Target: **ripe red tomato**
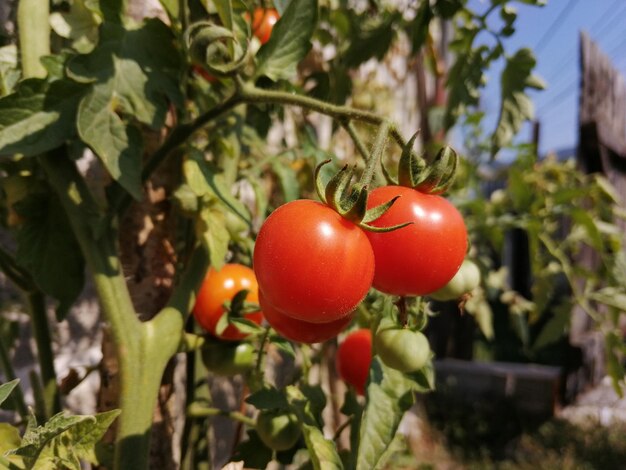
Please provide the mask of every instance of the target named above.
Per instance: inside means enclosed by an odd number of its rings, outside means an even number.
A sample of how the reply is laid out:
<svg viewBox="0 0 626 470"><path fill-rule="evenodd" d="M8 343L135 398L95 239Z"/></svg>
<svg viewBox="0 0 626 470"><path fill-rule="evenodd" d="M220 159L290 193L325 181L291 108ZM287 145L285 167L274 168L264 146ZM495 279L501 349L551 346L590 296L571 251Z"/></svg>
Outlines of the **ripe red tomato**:
<svg viewBox="0 0 626 470"><path fill-rule="evenodd" d="M451 203L441 196L426 194L403 186L384 186L371 191L368 201L368 207L373 207L400 196L389 210L371 225L383 227L409 222L413 224L394 231L382 233L366 232L375 254L376 266L373 286L382 292L394 295L413 296L428 294L444 286L455 275L462 263L467 249L467 230L461 214Z"/></svg>
<svg viewBox="0 0 626 470"><path fill-rule="evenodd" d="M223 306L224 302L229 301L240 291L245 289L249 291L246 297L246 301L253 302L258 302L258 285L253 270L246 266L238 264L225 264L219 272L212 268L209 269L201 286L193 309L193 313L196 320L203 329L215 336L217 323L225 311ZM229 325L218 337L228 340L240 340L246 336L233 325ZM264 317L261 311L245 314L245 318L259 324Z"/></svg>
<svg viewBox="0 0 626 470"><path fill-rule="evenodd" d="M266 220L260 230L255 244L253 266L259 285L267 304L293 318L312 323L328 323L349 315L362 300L370 288L374 273L374 255L366 235L359 227L342 217L328 206L311 200L296 200L280 206Z"/></svg>
<svg viewBox="0 0 626 470"><path fill-rule="evenodd" d="M279 20L279 15L276 9L271 8L265 9L266 8L256 7L253 13L252 22L252 33L260 40L261 44L265 44L270 38L274 25Z"/></svg>
<svg viewBox="0 0 626 470"><path fill-rule="evenodd" d="M349 333L339 345L336 358L336 366L340 377L347 383L353 386L358 394L364 395L366 382L369 374L369 370L372 357L372 336L369 329L359 329Z"/></svg>
<svg viewBox="0 0 626 470"><path fill-rule="evenodd" d="M350 314L337 320L326 323L312 323L298 320L278 311L267 303L264 298L261 291L259 294L259 303L263 312L265 319L280 335L287 339L298 342L311 344L323 342L335 337L350 323L354 315Z"/></svg>

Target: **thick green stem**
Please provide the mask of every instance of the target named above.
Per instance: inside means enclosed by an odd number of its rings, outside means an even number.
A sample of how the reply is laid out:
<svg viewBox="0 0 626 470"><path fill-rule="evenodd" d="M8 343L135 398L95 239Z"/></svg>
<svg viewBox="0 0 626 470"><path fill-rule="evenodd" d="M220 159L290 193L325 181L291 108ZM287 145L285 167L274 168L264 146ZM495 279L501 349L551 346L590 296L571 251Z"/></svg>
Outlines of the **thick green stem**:
<svg viewBox="0 0 626 470"><path fill-rule="evenodd" d="M22 70L24 78L30 78L37 77L42 78L46 76L47 72L40 61L41 57L50 54L49 0L19 0L17 15Z"/></svg>
<svg viewBox="0 0 626 470"><path fill-rule="evenodd" d="M54 355L52 349L52 342L47 315L45 300L45 296L39 290L28 292L27 297L34 336L37 347L38 357L40 368L44 402L45 406L45 414L48 418L61 411L60 395L57 380L56 372L54 366Z"/></svg>
<svg viewBox="0 0 626 470"><path fill-rule="evenodd" d="M0 336L0 368L2 371L7 382L17 379L11 360L8 347L3 340L2 336ZM11 395L15 405L16 410L23 421L26 421L29 414L20 383L13 391Z"/></svg>

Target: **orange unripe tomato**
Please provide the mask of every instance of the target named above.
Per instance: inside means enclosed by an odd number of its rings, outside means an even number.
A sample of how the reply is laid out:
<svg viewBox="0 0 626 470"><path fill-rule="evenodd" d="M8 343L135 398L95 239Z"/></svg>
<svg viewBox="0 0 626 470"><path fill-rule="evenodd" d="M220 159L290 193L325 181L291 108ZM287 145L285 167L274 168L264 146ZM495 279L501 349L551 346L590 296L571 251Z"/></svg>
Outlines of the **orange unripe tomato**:
<svg viewBox="0 0 626 470"><path fill-rule="evenodd" d="M252 32L259 40L263 44L269 41L273 28L279 18L279 14L276 9L271 8L265 9L266 8L256 7L253 13L251 29L252 27Z"/></svg>
<svg viewBox="0 0 626 470"><path fill-rule="evenodd" d="M219 272L212 268L209 269L201 286L193 310L193 315L200 326L209 333L222 339L231 340L240 340L247 336L233 325L229 325L221 334L217 336L216 329L219 319L225 313L224 305L225 301L231 301L238 292L244 289L248 291L245 301L258 303L258 285L253 270L246 266L239 264L225 264ZM263 316L262 311L246 314L245 318L258 324L262 322Z"/></svg>

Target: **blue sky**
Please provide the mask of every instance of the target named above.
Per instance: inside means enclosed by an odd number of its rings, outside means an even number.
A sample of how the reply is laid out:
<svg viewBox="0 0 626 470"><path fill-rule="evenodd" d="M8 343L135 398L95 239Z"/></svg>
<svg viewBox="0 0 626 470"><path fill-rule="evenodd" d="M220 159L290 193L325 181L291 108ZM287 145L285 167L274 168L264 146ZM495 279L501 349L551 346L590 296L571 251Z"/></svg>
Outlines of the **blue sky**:
<svg viewBox="0 0 626 470"><path fill-rule="evenodd" d="M532 7L519 2L512 3L518 12L515 34L504 43L510 55L521 47L529 47L534 50L537 57L536 73L549 84L546 90L532 94L537 117L541 123L540 153L577 146L578 108L580 75L579 66L579 37L581 31L586 31L590 36L613 61L616 68L626 75L626 0L547 0L545 7ZM482 98L482 105L487 115L487 123L496 119L498 112L499 74L502 67L498 67L489 72L489 82ZM489 6L490 0L470 0L470 5L481 12ZM520 140L530 140L530 126L526 126L520 136Z"/></svg>

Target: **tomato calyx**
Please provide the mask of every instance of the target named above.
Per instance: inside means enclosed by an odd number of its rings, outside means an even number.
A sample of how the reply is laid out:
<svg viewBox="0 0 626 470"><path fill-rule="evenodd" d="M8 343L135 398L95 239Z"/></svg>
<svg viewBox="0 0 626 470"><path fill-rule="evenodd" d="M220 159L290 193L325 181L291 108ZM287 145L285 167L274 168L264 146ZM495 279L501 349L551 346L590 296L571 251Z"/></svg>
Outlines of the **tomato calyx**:
<svg viewBox="0 0 626 470"><path fill-rule="evenodd" d="M416 154L413 150L413 145L418 134L416 132L404 147L398 165L398 178L396 182L383 166L383 171L386 178L390 184L405 186L415 189L423 193L439 195L444 192L450 187L454 180L458 163L458 158L457 154L451 147L447 146L442 147L431 162L427 162L425 158Z"/></svg>
<svg viewBox="0 0 626 470"><path fill-rule="evenodd" d="M236 34L228 29L210 22L198 22L190 27L186 34L186 40L191 60L194 64L202 66L211 74L217 77L227 77L235 75L243 69L248 62L249 53L246 41L240 41Z"/></svg>
<svg viewBox="0 0 626 470"><path fill-rule="evenodd" d="M368 185L359 182L351 184L356 168L345 165L338 173L333 176L325 186L321 181L320 173L323 166L331 162L331 160L325 160L316 167L314 176L316 189L319 198L326 204L342 216L365 230L376 232L389 232L409 225L411 222L385 227L377 227L370 224L383 215L394 203L399 197L395 197L384 203L369 209L367 208L368 194Z"/></svg>
<svg viewBox="0 0 626 470"><path fill-rule="evenodd" d="M215 328L215 332L217 336L222 335L229 325L234 324L242 332L248 334L253 334L258 333L263 330L258 324L245 318L246 315L260 311L260 307L257 303L245 301L250 291L247 289L240 289L230 301L225 301L223 305L224 312L220 317Z"/></svg>

